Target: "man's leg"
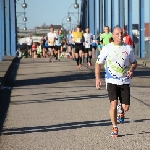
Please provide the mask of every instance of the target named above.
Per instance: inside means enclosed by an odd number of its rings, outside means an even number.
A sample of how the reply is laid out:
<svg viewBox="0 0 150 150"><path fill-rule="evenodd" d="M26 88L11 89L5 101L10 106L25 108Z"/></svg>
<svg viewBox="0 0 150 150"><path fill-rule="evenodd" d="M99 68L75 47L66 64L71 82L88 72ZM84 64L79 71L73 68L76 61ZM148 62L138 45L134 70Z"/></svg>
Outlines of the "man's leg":
<svg viewBox="0 0 150 150"><path fill-rule="evenodd" d="M89 66L92 66L91 60L92 58L92 48L91 46L88 52L89 54Z"/></svg>
<svg viewBox="0 0 150 150"><path fill-rule="evenodd" d="M82 66L82 56L83 54L81 48L79 51L79 63L80 69Z"/></svg>
<svg viewBox="0 0 150 150"><path fill-rule="evenodd" d="M122 107L124 111L125 112L129 110L130 105L122 104Z"/></svg>
<svg viewBox="0 0 150 150"><path fill-rule="evenodd" d="M69 57L72 58L71 45L68 45L67 48L69 53Z"/></svg>
<svg viewBox="0 0 150 150"><path fill-rule="evenodd" d="M50 62L52 62L53 56L53 47L49 47L50 55L49 63Z"/></svg>
<svg viewBox="0 0 150 150"><path fill-rule="evenodd" d="M111 101L110 105L110 109L109 112L111 120L113 127L116 127L117 125L117 108L118 100L113 100L115 101Z"/></svg>
<svg viewBox="0 0 150 150"><path fill-rule="evenodd" d="M84 50L85 53L83 54L85 54L86 66L88 66L88 52L86 47Z"/></svg>
<svg viewBox="0 0 150 150"><path fill-rule="evenodd" d="M73 43L71 47L72 51L72 55L74 61L75 59L75 48Z"/></svg>
<svg viewBox="0 0 150 150"><path fill-rule="evenodd" d="M75 58L76 56L77 69L81 69L79 67L79 49L77 45L75 45Z"/></svg>
<svg viewBox="0 0 150 150"><path fill-rule="evenodd" d="M79 69L79 53L75 53L76 60L78 69Z"/></svg>
<svg viewBox="0 0 150 150"><path fill-rule="evenodd" d="M120 103L121 103L119 107L120 107L118 110L118 121L121 123L125 122L124 121L124 113L129 110L130 102L130 88L129 84L124 84L126 85L121 85L119 95Z"/></svg>
<svg viewBox="0 0 150 150"><path fill-rule="evenodd" d="M113 125L111 135L113 137L117 137L118 135L117 119L117 111L118 97L118 89L117 85L108 83L108 87L107 87L109 99L110 101L110 106L109 113L112 124Z"/></svg>

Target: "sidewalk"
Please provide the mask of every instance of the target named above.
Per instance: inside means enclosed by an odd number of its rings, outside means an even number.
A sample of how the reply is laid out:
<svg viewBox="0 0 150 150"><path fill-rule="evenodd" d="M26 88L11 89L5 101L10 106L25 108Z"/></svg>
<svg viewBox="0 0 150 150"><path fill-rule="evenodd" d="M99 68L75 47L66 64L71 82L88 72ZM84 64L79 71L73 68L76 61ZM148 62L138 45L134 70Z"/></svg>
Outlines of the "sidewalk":
<svg viewBox="0 0 150 150"><path fill-rule="evenodd" d="M119 136L116 140L110 137L111 125L108 112L109 108L109 104L107 92L105 89L105 83L102 79L102 86L101 90L96 90L95 85L94 66L89 68L85 67L81 70L76 70L76 63L69 59L63 59L59 62L49 63L47 59L33 59L27 58L21 60L17 74L15 85L11 92L9 108L0 139L0 144L1 150L78 150L109 150L107 149L116 150L146 150L150 149L150 98L149 100L150 94L149 90L150 82L150 68L141 66L138 67L131 82L131 107L129 112L125 114L126 119L124 124L119 124Z"/></svg>

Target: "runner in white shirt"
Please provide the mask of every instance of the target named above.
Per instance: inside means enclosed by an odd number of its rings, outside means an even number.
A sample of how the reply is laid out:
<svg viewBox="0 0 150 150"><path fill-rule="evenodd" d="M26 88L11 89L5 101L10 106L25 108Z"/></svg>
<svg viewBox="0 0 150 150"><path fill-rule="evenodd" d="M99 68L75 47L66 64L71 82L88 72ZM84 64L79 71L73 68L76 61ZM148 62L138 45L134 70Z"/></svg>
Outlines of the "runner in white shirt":
<svg viewBox="0 0 150 150"><path fill-rule="evenodd" d="M27 38L26 39L27 47L28 53L30 56L31 58L32 53L31 49L32 49L33 40L31 35Z"/></svg>
<svg viewBox="0 0 150 150"><path fill-rule="evenodd" d="M113 126L111 134L112 137L116 137L118 136L117 117L117 110L118 98L119 98L121 105L121 110L118 115L118 119L120 123L124 123L124 113L129 110L130 102L130 78L132 78L133 72L136 69L137 65L136 59L134 54L132 48L124 43L122 43L123 37L122 29L119 27L115 27L113 30L113 38L114 42L110 43L103 47L97 60L95 65L96 89L100 88L101 83L100 78L100 67L104 62L105 60L106 66L106 73L107 89L110 102L110 110L109 110L111 121Z"/></svg>
<svg viewBox="0 0 150 150"><path fill-rule="evenodd" d="M51 26L50 31L47 35L48 41L48 49L50 53L50 57L49 62L53 62L53 61L54 55L53 57L54 53L54 49L55 43L56 33L54 33L54 28L52 27Z"/></svg>
<svg viewBox="0 0 150 150"><path fill-rule="evenodd" d="M85 30L86 33L83 34L84 38L84 48L86 63L87 63L86 66L92 66L91 60L92 58L92 36L90 32L89 34L89 30L88 26Z"/></svg>

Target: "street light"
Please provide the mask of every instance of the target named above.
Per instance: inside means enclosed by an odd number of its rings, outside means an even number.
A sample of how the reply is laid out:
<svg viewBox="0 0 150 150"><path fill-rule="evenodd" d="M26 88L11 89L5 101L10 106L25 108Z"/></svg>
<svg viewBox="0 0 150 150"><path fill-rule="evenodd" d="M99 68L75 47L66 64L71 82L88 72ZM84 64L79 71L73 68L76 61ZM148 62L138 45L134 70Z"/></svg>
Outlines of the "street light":
<svg viewBox="0 0 150 150"><path fill-rule="evenodd" d="M27 17L24 16L23 21L26 22L27 21Z"/></svg>
<svg viewBox="0 0 150 150"><path fill-rule="evenodd" d="M75 0L74 7L75 9L79 8L79 3L78 5L77 0Z"/></svg>
<svg viewBox="0 0 150 150"><path fill-rule="evenodd" d="M27 8L27 3L24 2L22 5L22 8L25 8L23 9Z"/></svg>
<svg viewBox="0 0 150 150"><path fill-rule="evenodd" d="M71 19L70 14L78 14L78 16L77 21L79 25L79 3L78 5L77 0L75 0L75 3L70 6L68 10L68 16L67 21L70 22L71 22ZM72 6L74 6L75 9L78 9L78 12L69 12L69 11Z"/></svg>
<svg viewBox="0 0 150 150"><path fill-rule="evenodd" d="M77 19L77 18L74 14L74 12L68 12L68 16L69 16L67 19L68 22L70 22L70 31L71 29L71 20L70 13L72 15ZM77 24L79 24L78 21L77 22Z"/></svg>
<svg viewBox="0 0 150 150"><path fill-rule="evenodd" d="M23 30L27 30L27 27L24 27Z"/></svg>
<svg viewBox="0 0 150 150"><path fill-rule="evenodd" d="M68 17L66 20L69 22L71 22L71 17Z"/></svg>

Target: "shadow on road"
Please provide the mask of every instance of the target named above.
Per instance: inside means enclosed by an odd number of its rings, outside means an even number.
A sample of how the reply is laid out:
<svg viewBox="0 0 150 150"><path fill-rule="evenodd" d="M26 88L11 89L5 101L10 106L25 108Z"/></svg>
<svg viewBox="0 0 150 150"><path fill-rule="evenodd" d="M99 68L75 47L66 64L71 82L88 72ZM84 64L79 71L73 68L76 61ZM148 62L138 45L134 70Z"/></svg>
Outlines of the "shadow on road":
<svg viewBox="0 0 150 150"><path fill-rule="evenodd" d="M3 135L8 135L25 134L31 133L44 132L49 132L56 131L69 130L83 128L89 128L94 127L109 126L113 124L111 123L110 119L105 119L107 120L93 121L76 122L75 122L60 124L45 126L28 127L16 128L4 129L2 132ZM142 119L138 120L133 121L135 122L140 122L149 121L150 119ZM142 133L137 133L139 134L150 133L149 131L142 131ZM134 135L132 134L127 134L125 135L119 135L119 137L125 136L128 135ZM130 122L125 122L128 123Z"/></svg>
<svg viewBox="0 0 150 150"><path fill-rule="evenodd" d="M93 102L93 99L107 98L109 96L106 94L103 95L88 95L76 97L72 96L73 97L66 97L52 98L48 99L34 100L19 101L15 101L11 102L11 105L19 105L24 104L39 103L43 103L54 102L59 101L59 102L63 101L61 102L65 101L69 101L82 100L88 100L92 99Z"/></svg>
<svg viewBox="0 0 150 150"><path fill-rule="evenodd" d="M66 83L68 82L80 80L88 80L96 78L94 77L94 73L92 72L85 73L79 72L81 73L69 74L69 75L48 77L44 77L33 79L21 80L17 80L15 86L15 87L24 86L36 85L51 84L62 82ZM104 75L104 72L101 74ZM69 72L71 73L71 71Z"/></svg>
<svg viewBox="0 0 150 150"><path fill-rule="evenodd" d="M108 126L112 125L112 124L109 119L108 120L92 121L76 122L67 123L54 125L46 126L42 126L30 127L16 128L8 129L4 129L2 133L4 135L9 135L20 134L24 134L38 132L45 132L56 131L69 130L74 129L85 128L89 127L104 126Z"/></svg>
<svg viewBox="0 0 150 150"><path fill-rule="evenodd" d="M6 78L6 80L3 84L2 88L0 90L0 136L1 134L1 133L5 119L7 115L7 113L9 106L11 94L11 90L14 84L18 68L20 60L21 59L15 58L11 65L10 69Z"/></svg>

